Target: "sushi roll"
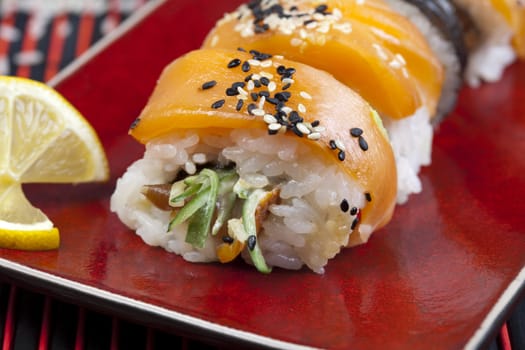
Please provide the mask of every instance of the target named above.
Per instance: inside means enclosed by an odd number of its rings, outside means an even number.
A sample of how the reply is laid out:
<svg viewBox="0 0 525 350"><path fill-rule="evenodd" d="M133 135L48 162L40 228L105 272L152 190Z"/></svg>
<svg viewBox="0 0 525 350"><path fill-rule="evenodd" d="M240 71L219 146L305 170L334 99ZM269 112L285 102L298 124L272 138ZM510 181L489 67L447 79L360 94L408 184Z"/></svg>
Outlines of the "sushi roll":
<svg viewBox="0 0 525 350"><path fill-rule="evenodd" d="M192 262L231 261L240 256L265 274L275 266L297 270L304 265L318 273L323 273L326 263L345 247L365 243L372 233L389 222L394 211L397 187L395 159L385 130L377 113L363 98L327 73L278 55L222 49L201 49L189 53L175 60L164 69L147 104L130 129L130 135L145 146L144 156L131 165L119 180L111 199L111 209L149 245L162 247Z"/></svg>
<svg viewBox="0 0 525 350"><path fill-rule="evenodd" d="M469 52L468 64L465 74L465 78L468 84L474 87L478 86L483 82L494 82L500 79L506 67L518 58L525 59L525 2L521 0L453 0L459 16L462 20Z"/></svg>
<svg viewBox="0 0 525 350"><path fill-rule="evenodd" d="M418 175L421 167L430 164L434 125L438 123L453 107L458 88L461 84L461 58L456 55L458 51L445 35L457 37L450 25L438 28L413 4L399 0L368 0L329 0L325 1L309 0L254 0L225 15L208 34L203 46L209 48L228 48L243 47L281 55L326 71L358 93L378 111L390 136L395 155L398 174L398 203L405 203L409 195L423 190Z"/></svg>

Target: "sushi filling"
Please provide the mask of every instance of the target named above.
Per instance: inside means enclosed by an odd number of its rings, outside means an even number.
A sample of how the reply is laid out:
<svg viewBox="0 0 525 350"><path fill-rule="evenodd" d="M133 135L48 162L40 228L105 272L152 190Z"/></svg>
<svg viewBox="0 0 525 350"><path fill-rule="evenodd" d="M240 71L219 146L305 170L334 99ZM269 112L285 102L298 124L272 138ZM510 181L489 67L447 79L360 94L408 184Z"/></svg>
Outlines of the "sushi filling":
<svg viewBox="0 0 525 350"><path fill-rule="evenodd" d="M279 190L277 186L272 189L260 188L239 177L234 168L212 167L204 167L198 174L192 175L168 185L147 185L143 187L142 192L154 205L163 210L171 210L173 215L168 225L167 232L171 231L175 227L187 221L188 225L185 241L196 248L204 248L209 234L220 237L222 242L216 249L218 260L224 263L232 261L240 254L243 249L247 248L253 263L260 272L268 273L272 270L266 263L257 241L257 232L260 228L263 220L268 214L268 206L279 201ZM241 208L239 218L234 213L234 207Z"/></svg>

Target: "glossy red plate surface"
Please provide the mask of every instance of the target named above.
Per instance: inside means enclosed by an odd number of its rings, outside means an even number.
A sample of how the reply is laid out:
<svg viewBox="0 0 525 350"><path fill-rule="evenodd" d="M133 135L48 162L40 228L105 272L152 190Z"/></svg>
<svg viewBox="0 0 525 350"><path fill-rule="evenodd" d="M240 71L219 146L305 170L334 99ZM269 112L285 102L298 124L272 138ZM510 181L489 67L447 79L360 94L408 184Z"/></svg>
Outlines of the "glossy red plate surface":
<svg viewBox="0 0 525 350"><path fill-rule="evenodd" d="M130 162L142 156L142 148L127 135L127 129L145 103L161 70L169 61L198 46L215 21L226 11L235 8L241 1L178 0L145 7L149 14L129 28L119 37L98 47L98 52L85 57L78 66L57 80L57 87L91 122L99 133L109 158L112 174L110 183L73 186L31 186L26 189L33 202L45 211L61 230L62 244L58 251L33 253L0 250L0 269L3 275L69 299L166 329L221 342L274 347L293 347L297 345L316 347L368 349L417 349L478 347L493 335L523 290L525 258L525 89L525 63L512 65L501 81L475 90L463 89L456 109L436 133L432 166L422 171L423 193L411 197L408 204L398 208L391 223L373 236L368 244L344 251L328 264L324 276L304 270L297 272L275 269L268 277L243 264L190 264L173 254L145 245L109 211L109 199L116 181Z"/></svg>

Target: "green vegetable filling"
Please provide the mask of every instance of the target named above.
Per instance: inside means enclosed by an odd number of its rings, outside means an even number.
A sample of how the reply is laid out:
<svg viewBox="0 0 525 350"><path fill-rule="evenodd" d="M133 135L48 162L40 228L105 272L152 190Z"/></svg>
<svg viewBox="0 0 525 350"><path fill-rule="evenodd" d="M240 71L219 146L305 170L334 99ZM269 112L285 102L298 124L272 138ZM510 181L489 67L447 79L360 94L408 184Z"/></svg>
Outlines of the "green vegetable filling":
<svg viewBox="0 0 525 350"><path fill-rule="evenodd" d="M172 185L169 197L169 205L179 209L168 225L168 231L187 221L188 225L185 241L196 248L203 248L209 234L215 236L227 222L229 235L242 243L246 243L251 258L256 268L263 273L268 273L272 270L266 263L257 240L256 212L263 202L268 199L269 192L259 188L254 188L248 183L239 177L234 170L204 168L197 174L176 182ZM242 218L231 217L237 203L242 204Z"/></svg>

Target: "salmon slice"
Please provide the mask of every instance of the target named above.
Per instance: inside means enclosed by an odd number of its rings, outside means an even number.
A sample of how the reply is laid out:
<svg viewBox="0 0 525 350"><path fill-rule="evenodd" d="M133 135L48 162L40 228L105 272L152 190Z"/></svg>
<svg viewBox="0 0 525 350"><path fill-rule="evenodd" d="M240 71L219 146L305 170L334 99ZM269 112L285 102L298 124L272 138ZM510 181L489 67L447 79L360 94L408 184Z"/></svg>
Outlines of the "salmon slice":
<svg viewBox="0 0 525 350"><path fill-rule="evenodd" d="M353 0L303 1L282 0L266 2L252 2L250 6L244 5L220 20L204 41L203 47L234 49L238 47L283 55L287 58L298 61L326 71L363 96L381 114L397 119L412 115L420 106L425 105L433 116L440 97L444 74L443 68L424 38L412 23L392 9L381 0L363 1Z"/></svg>
<svg viewBox="0 0 525 350"><path fill-rule="evenodd" d="M270 135L299 138L312 157L321 157L335 163L366 192L367 202L361 213L361 226L372 230L386 224L392 216L397 190L396 166L389 140L377 114L363 98L327 73L297 62L287 60L277 56L272 57L258 52L250 53L232 50L203 49L188 53L170 64L163 71L147 104L130 130L130 134L140 142L145 144L154 139L183 129L198 129L201 136L216 134L221 130L238 128L267 130ZM258 97L255 103L253 93ZM354 239L351 244L360 243Z"/></svg>

